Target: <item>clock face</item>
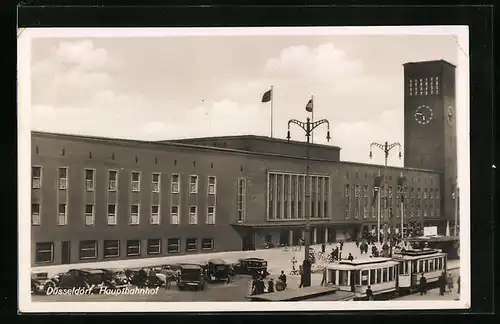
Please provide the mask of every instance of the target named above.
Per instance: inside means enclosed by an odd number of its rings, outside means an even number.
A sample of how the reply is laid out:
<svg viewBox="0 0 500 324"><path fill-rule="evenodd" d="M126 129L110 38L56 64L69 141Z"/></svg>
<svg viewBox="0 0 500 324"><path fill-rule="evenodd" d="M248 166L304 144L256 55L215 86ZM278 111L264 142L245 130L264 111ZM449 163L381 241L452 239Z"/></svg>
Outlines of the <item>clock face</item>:
<svg viewBox="0 0 500 324"><path fill-rule="evenodd" d="M420 105L415 111L414 117L417 122L421 124L426 124L430 123L433 118L433 112L432 108L426 105Z"/></svg>
<svg viewBox="0 0 500 324"><path fill-rule="evenodd" d="M455 116L455 109L451 106L450 105L447 109L447 119L449 123L449 124L453 124Z"/></svg>

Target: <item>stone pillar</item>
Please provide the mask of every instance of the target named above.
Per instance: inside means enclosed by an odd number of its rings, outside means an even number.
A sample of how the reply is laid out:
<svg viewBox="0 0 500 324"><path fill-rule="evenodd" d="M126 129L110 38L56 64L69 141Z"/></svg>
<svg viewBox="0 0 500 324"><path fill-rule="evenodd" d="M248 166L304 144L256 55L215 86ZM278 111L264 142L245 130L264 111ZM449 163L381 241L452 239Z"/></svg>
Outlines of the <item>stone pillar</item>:
<svg viewBox="0 0 500 324"><path fill-rule="evenodd" d="M289 241L288 245L291 246L295 245L294 244L293 237L293 230L290 230L289 233Z"/></svg>
<svg viewBox="0 0 500 324"><path fill-rule="evenodd" d="M314 228L313 231L313 244L317 244L317 228Z"/></svg>
<svg viewBox="0 0 500 324"><path fill-rule="evenodd" d="M325 230L325 236L324 243L327 244L329 243L328 235L329 235L328 231L328 227L326 227Z"/></svg>
<svg viewBox="0 0 500 324"><path fill-rule="evenodd" d="M305 239L305 230L302 230L301 233L301 238L304 239Z"/></svg>

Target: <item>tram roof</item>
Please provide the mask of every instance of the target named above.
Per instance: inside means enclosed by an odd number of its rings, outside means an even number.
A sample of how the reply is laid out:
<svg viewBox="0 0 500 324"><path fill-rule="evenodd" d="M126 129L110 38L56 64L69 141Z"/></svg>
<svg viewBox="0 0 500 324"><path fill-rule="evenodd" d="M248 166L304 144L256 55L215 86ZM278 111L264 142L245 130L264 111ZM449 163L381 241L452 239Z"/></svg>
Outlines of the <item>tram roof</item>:
<svg viewBox="0 0 500 324"><path fill-rule="evenodd" d="M327 269L340 270L350 270L358 268L365 268L371 265L375 266L390 265L395 265L398 263L391 258L383 257L372 257L374 258L360 259L355 259L351 261L345 260L339 262L331 263L327 266Z"/></svg>
<svg viewBox="0 0 500 324"><path fill-rule="evenodd" d="M455 241L459 240L459 236L441 236L438 235L434 236L424 236L409 238L404 239L408 241L421 242L444 242Z"/></svg>
<svg viewBox="0 0 500 324"><path fill-rule="evenodd" d="M412 259L416 259L425 256L432 256L443 255L447 254L438 249L423 249L421 250L408 250L402 251L394 255L392 255L396 258Z"/></svg>

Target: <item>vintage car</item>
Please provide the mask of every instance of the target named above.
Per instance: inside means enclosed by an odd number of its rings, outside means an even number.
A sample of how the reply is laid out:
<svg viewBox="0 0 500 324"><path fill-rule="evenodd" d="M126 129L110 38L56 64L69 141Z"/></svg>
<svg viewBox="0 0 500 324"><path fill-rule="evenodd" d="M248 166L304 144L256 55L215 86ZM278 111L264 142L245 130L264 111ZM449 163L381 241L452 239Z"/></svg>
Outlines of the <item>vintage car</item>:
<svg viewBox="0 0 500 324"><path fill-rule="evenodd" d="M31 293L36 294L44 294L46 293L48 288L51 287L56 287L58 283L58 276L51 278L48 277L48 273L44 272L45 273L33 273L31 276Z"/></svg>
<svg viewBox="0 0 500 324"><path fill-rule="evenodd" d="M267 270L267 263L264 259L256 258L248 258L244 259L239 259L239 264L234 268L234 272L237 274L256 276L261 276L265 278L270 274Z"/></svg>
<svg viewBox="0 0 500 324"><path fill-rule="evenodd" d="M179 273L177 279L177 283L179 290L183 290L187 288L191 288L199 290L204 290L206 282L205 283L204 269L200 265L194 264L181 264L179 269Z"/></svg>
<svg viewBox="0 0 500 324"><path fill-rule="evenodd" d="M206 277L210 282L221 281L229 282L231 274L231 265L226 263L223 259L210 259L207 263Z"/></svg>
<svg viewBox="0 0 500 324"><path fill-rule="evenodd" d="M103 287L114 288L114 285L106 280L106 276L105 272L101 269L72 269L67 272L60 274L53 279L57 287L62 289L81 288L92 289L92 292L98 292L102 286Z"/></svg>
<svg viewBox="0 0 500 324"><path fill-rule="evenodd" d="M166 282L163 275L161 275L159 269L156 267L145 267L141 268L125 269L125 275L129 278L131 284L140 287L160 287L164 286ZM151 274L154 273L154 275Z"/></svg>
<svg viewBox="0 0 500 324"><path fill-rule="evenodd" d="M100 269L103 271L104 277L105 280L108 285L116 289L120 289L131 286L130 280L129 279L125 273L125 270L121 269Z"/></svg>

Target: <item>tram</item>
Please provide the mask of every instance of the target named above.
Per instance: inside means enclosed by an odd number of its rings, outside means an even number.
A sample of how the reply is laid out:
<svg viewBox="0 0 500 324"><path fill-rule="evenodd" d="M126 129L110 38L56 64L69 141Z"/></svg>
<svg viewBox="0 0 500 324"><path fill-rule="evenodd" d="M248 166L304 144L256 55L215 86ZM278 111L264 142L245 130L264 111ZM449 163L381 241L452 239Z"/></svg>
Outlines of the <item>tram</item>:
<svg viewBox="0 0 500 324"><path fill-rule="evenodd" d="M424 274L428 285L437 284L438 281L443 272L446 274L447 266L447 254L436 249L423 249L419 250L411 250L401 251L397 254L393 254L393 260L399 262L398 271L399 294L406 294L415 291L418 287L421 274Z"/></svg>
<svg viewBox="0 0 500 324"><path fill-rule="evenodd" d="M424 236L422 237L409 238L405 239L409 243L421 248L426 246L433 249L439 249L446 253L447 253L447 257L451 260L460 258L460 238L457 236Z"/></svg>
<svg viewBox="0 0 500 324"><path fill-rule="evenodd" d="M344 260L327 265L327 280L328 284L342 291L348 291L355 294L354 300L360 300L367 299L366 291L369 285L374 295L378 299L391 298L398 293L398 270L399 262L395 261L390 258L382 257L374 257L365 259Z"/></svg>

